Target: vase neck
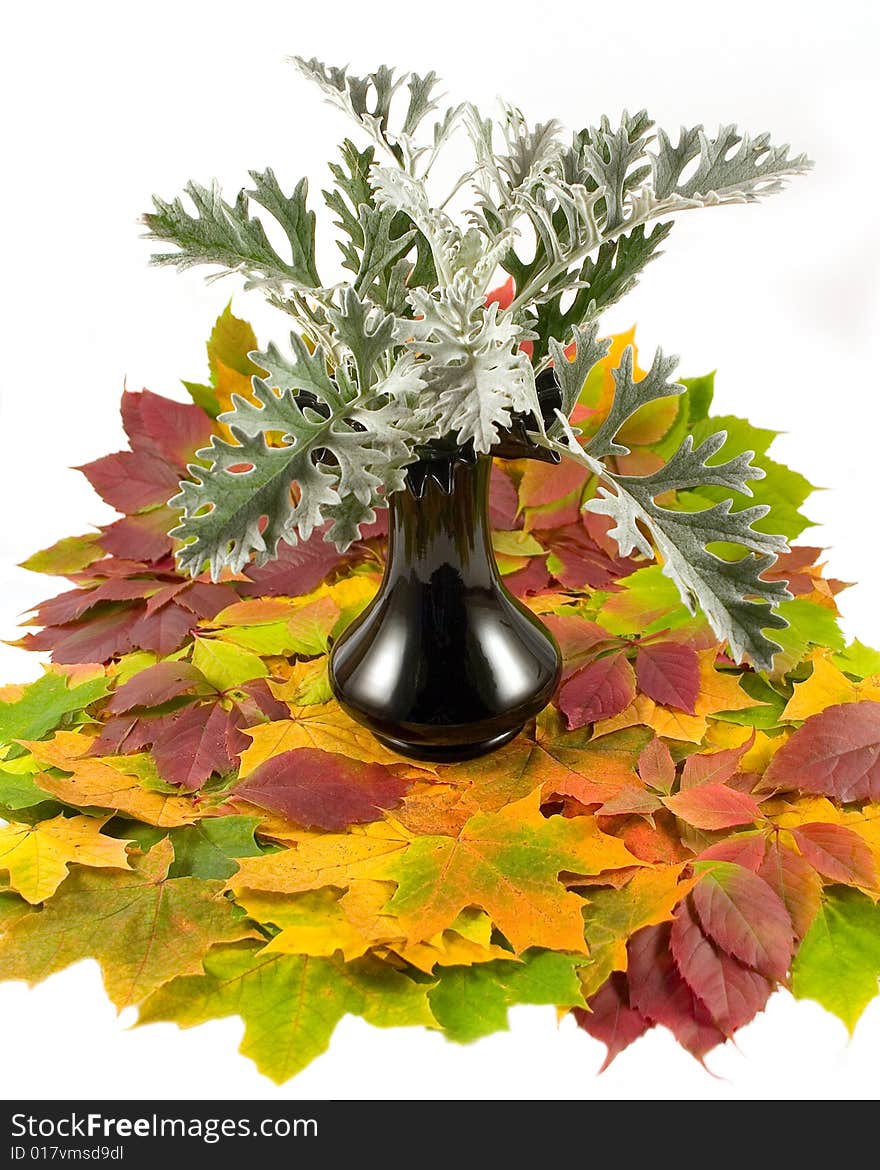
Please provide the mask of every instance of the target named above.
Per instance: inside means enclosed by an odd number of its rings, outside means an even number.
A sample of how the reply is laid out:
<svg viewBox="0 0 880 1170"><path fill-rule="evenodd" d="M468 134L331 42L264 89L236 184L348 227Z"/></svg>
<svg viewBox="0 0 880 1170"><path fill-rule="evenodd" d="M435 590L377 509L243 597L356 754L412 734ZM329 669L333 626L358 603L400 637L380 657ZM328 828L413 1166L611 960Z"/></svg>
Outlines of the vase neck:
<svg viewBox="0 0 880 1170"><path fill-rule="evenodd" d="M390 521L387 575L391 579L402 576L428 581L445 567L454 569L469 585L491 587L496 581L496 572L488 521L488 496L492 458L480 455L473 463L461 461L439 461L433 466L416 465L408 479L408 487L390 497Z"/></svg>

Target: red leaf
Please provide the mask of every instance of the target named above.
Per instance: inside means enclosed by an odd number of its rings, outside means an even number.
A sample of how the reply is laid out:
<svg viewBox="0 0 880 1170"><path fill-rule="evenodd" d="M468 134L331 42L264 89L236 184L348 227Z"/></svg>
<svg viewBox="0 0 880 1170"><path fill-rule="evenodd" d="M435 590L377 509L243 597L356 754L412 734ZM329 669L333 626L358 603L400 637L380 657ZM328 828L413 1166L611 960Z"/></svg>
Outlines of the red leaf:
<svg viewBox="0 0 880 1170"><path fill-rule="evenodd" d="M677 816L696 828L711 831L752 823L761 816L760 809L752 796L718 783L709 783L663 798L663 803Z"/></svg>
<svg viewBox="0 0 880 1170"><path fill-rule="evenodd" d="M772 982L722 951L705 935L689 898L677 908L670 935L670 947L679 971L692 990L706 1006L720 1029L728 1036L751 1020L764 1008L772 990Z"/></svg>
<svg viewBox="0 0 880 1170"><path fill-rule="evenodd" d="M511 479L502 468L495 464L491 472L489 496L489 518L491 527L500 530L512 530L518 527L518 502L517 491Z"/></svg>
<svg viewBox="0 0 880 1170"><path fill-rule="evenodd" d="M149 507L165 503L178 492L180 475L164 459L145 451L124 451L106 456L78 468L86 477L101 497L116 510L125 514L137 512Z"/></svg>
<svg viewBox="0 0 880 1170"><path fill-rule="evenodd" d="M172 551L173 543L167 532L175 523L177 512L163 505L138 515L126 516L101 529L102 535L100 541L101 547L114 556L136 558L149 562L160 561Z"/></svg>
<svg viewBox="0 0 880 1170"><path fill-rule="evenodd" d="M144 606L123 606L83 621L76 623L48 627L35 634L26 635L19 643L26 649L42 651L50 650L53 662L61 664L104 663L135 648L136 643L133 639L133 631Z"/></svg>
<svg viewBox="0 0 880 1170"><path fill-rule="evenodd" d="M604 643L614 643L618 639L597 624L579 616L550 614L543 617L542 621L555 637L562 653L564 663L562 679L565 680L578 670L594 655L596 647Z"/></svg>
<svg viewBox="0 0 880 1170"><path fill-rule="evenodd" d="M238 592L243 596L296 596L311 592L334 570L349 561L339 554L333 544L322 539L330 525L324 525L316 531L308 541L292 546L282 542L279 546L279 556L262 567L250 567L244 572L249 581L239 583Z"/></svg>
<svg viewBox="0 0 880 1170"><path fill-rule="evenodd" d="M806 860L791 849L782 845L774 838L767 842L765 858L758 871L761 878L766 881L783 901L791 918L796 938L803 939L820 909L822 882L815 870Z"/></svg>
<svg viewBox="0 0 880 1170"><path fill-rule="evenodd" d="M197 406L181 403L146 390L141 392L125 392L122 397L121 410L123 425L134 450L150 452L166 460L182 473L197 451L208 444L213 430L212 420Z"/></svg>
<svg viewBox="0 0 880 1170"><path fill-rule="evenodd" d="M864 700L852 703L833 705L810 717L791 737L774 756L765 774L764 787L788 788L831 796L842 802L865 800L880 801L880 702Z"/></svg>
<svg viewBox="0 0 880 1170"><path fill-rule="evenodd" d="M231 585L201 581L194 581L187 584L175 598L176 604L188 610L203 620L211 620L224 609L240 600L239 595Z"/></svg>
<svg viewBox="0 0 880 1170"><path fill-rule="evenodd" d="M252 727L255 722L263 722L263 719L254 720L250 717L252 713L247 710L248 703L242 705L235 703L229 715L226 727L225 741L227 753L234 766L238 764L242 753L250 746L251 738L243 733L243 728Z"/></svg>
<svg viewBox="0 0 880 1170"><path fill-rule="evenodd" d="M565 715L569 729L581 727L588 723L612 717L624 710L635 697L636 691L634 672L624 653L618 652L599 659L577 672L561 687L558 700L559 707Z"/></svg>
<svg viewBox="0 0 880 1170"><path fill-rule="evenodd" d="M622 789L603 803L596 811L596 816L615 816L632 814L646 816L653 814L662 807L661 801L656 795L641 788L631 786Z"/></svg>
<svg viewBox="0 0 880 1170"><path fill-rule="evenodd" d="M867 843L853 831L844 826L827 823L809 823L790 830L804 859L820 873L831 881L867 888L876 888L877 876L873 855Z"/></svg>
<svg viewBox="0 0 880 1170"><path fill-rule="evenodd" d="M261 764L245 781L237 786L234 793L261 807L281 813L304 827L338 831L352 824L374 821L380 818L382 811L397 804L410 784L384 766L359 762L343 755L304 747L282 753Z"/></svg>
<svg viewBox="0 0 880 1170"><path fill-rule="evenodd" d="M681 786L682 790L689 789L707 783L723 783L731 779L737 772L739 763L754 743L754 731L749 739L738 747L711 753L691 755L686 759L682 773Z"/></svg>
<svg viewBox="0 0 880 1170"><path fill-rule="evenodd" d="M65 592L48 601L43 602L36 608L34 624L38 623L45 626L65 624L75 621L92 608L102 602L140 599L155 586L150 580L111 579L92 589L79 588Z"/></svg>
<svg viewBox="0 0 880 1170"><path fill-rule="evenodd" d="M171 603L151 614L143 613L132 627L131 635L135 645L142 649L153 651L163 656L167 655L180 648L198 623L196 615Z"/></svg>
<svg viewBox="0 0 880 1170"><path fill-rule="evenodd" d="M747 834L718 842L699 853L699 860L715 860L733 862L755 872L760 872L765 853L765 840L761 834Z"/></svg>
<svg viewBox="0 0 880 1170"><path fill-rule="evenodd" d="M165 584L149 597L146 604L146 615L150 616L158 610L180 596L187 588L187 581L179 580L169 584Z"/></svg>
<svg viewBox="0 0 880 1170"><path fill-rule="evenodd" d="M555 559L551 561L550 568L553 575L567 589L581 589L585 586L596 589L605 589L612 585L621 577L635 571L640 565L634 560L611 556L597 546L581 523L577 520L570 524L552 529L541 529L536 535L542 545L550 551Z"/></svg>
<svg viewBox="0 0 880 1170"><path fill-rule="evenodd" d="M290 718L290 708L273 695L265 679L257 679L246 683L240 688L248 697L258 712L268 721L272 721ZM259 718L254 718L249 725L260 722ZM243 704L239 703L239 708L244 708Z"/></svg>
<svg viewBox="0 0 880 1170"><path fill-rule="evenodd" d="M203 675L188 662L161 662L142 670L117 689L107 704L107 710L114 714L121 714L137 707L153 707L158 706L182 694L193 691L199 684L206 686Z"/></svg>
<svg viewBox="0 0 880 1170"><path fill-rule="evenodd" d="M670 950L671 924L666 923L638 930L628 941L628 971L629 1001L632 1007L650 1021L667 1027L682 1046L699 1059L715 1046L724 1042L725 1036L714 1022L708 1009L694 994L679 972Z"/></svg>
<svg viewBox="0 0 880 1170"><path fill-rule="evenodd" d="M100 735L91 743L89 754L95 756L128 754L138 752L152 743L161 720L157 719L147 719L132 715L124 715L107 719L103 724Z"/></svg>
<svg viewBox="0 0 880 1170"><path fill-rule="evenodd" d="M166 780L190 790L198 789L213 773L226 774L235 767L235 761L230 758L227 746L227 726L230 714L217 703L190 705L181 711L157 721L156 735L153 746L153 754L159 774Z"/></svg>
<svg viewBox="0 0 880 1170"><path fill-rule="evenodd" d="M142 561L111 556L91 564L85 571L65 575L72 581L89 586L96 577L107 578L118 578L151 573L155 568Z"/></svg>
<svg viewBox="0 0 880 1170"><path fill-rule="evenodd" d="M765 881L743 866L728 862L711 862L712 868L705 872L693 891L694 906L703 929L724 951L772 979L784 980L792 955L793 936L791 919L781 899Z"/></svg>
<svg viewBox="0 0 880 1170"><path fill-rule="evenodd" d="M520 598L534 595L546 589L550 583L550 576L546 566L546 557L538 556L532 556L525 567L507 575L503 578L503 582L508 591Z"/></svg>
<svg viewBox="0 0 880 1170"><path fill-rule="evenodd" d="M604 1044L608 1050L600 1071L604 1071L620 1053L649 1029L652 1025L638 1011L630 1006L628 985L625 973L614 971L601 989L587 1000L590 1010L575 1008L573 1014L579 1027Z"/></svg>
<svg viewBox="0 0 880 1170"><path fill-rule="evenodd" d="M660 738L655 737L642 751L638 760L638 772L643 783L661 792L666 793L670 791L675 779L676 766L668 748Z"/></svg>
<svg viewBox="0 0 880 1170"><path fill-rule="evenodd" d="M591 474L580 464L571 459L563 459L559 464L553 464L531 461L527 462L519 487L519 505L524 508L529 507L541 507L559 502L578 489L583 489Z"/></svg>
<svg viewBox="0 0 880 1170"><path fill-rule="evenodd" d="M686 645L672 642L640 646L636 660L636 675L639 689L656 702L677 708L691 715L695 714L695 705L699 692L699 660L694 649Z"/></svg>

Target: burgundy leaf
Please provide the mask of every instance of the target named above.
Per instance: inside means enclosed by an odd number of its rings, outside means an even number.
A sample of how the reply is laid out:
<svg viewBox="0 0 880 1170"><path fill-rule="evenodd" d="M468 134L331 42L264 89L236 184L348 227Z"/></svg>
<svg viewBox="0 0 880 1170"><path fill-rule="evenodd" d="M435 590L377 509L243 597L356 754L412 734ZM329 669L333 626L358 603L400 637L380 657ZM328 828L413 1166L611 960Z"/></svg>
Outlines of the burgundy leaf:
<svg viewBox="0 0 880 1170"><path fill-rule="evenodd" d="M149 507L165 503L179 491L179 474L165 460L145 451L123 451L101 458L78 468L86 477L101 497L116 510L125 514L137 512Z"/></svg>
<svg viewBox="0 0 880 1170"><path fill-rule="evenodd" d="M158 610L178 598L181 593L187 589L187 581L176 581L164 585L147 600L145 612L147 616L151 616Z"/></svg>
<svg viewBox="0 0 880 1170"><path fill-rule="evenodd" d="M184 404L145 390L141 392L125 392L122 398L121 411L124 428L134 450L149 452L166 460L182 475L197 451L209 443L214 428L211 418L200 408L191 404Z"/></svg>
<svg viewBox="0 0 880 1170"><path fill-rule="evenodd" d="M550 583L550 576L546 566L547 560L546 556L532 556L524 567L506 575L503 579L504 586L515 596L522 598L535 595L547 589Z"/></svg>
<svg viewBox="0 0 880 1170"><path fill-rule="evenodd" d="M638 772L643 783L663 793L669 793L675 780L676 767L670 751L660 738L655 737L642 751L638 760Z"/></svg>
<svg viewBox="0 0 880 1170"><path fill-rule="evenodd" d="M142 649L153 651L163 656L170 654L181 647L198 623L197 616L171 602L152 614L143 613L132 627L132 637L136 646Z"/></svg>
<svg viewBox="0 0 880 1170"><path fill-rule="evenodd" d="M152 563L162 560L172 551L173 543L167 532L176 524L178 513L166 506L160 506L139 514L125 517L101 528L100 546L116 557L135 557Z"/></svg>
<svg viewBox="0 0 880 1170"><path fill-rule="evenodd" d="M241 755L251 744L251 738L244 734L242 729L253 725L253 721L246 710L238 704L233 704L227 720L225 739L227 753L234 766L238 765Z"/></svg>
<svg viewBox="0 0 880 1170"><path fill-rule="evenodd" d="M740 762L754 743L754 731L751 735L741 746L712 753L690 755L686 760L682 773L681 786L682 790L709 783L724 783L736 774Z"/></svg>
<svg viewBox="0 0 880 1170"><path fill-rule="evenodd" d="M740 865L728 862L713 862L693 890L694 906L703 929L724 951L771 979L784 980L792 956L793 944L792 922L784 904L778 895L762 878Z"/></svg>
<svg viewBox="0 0 880 1170"><path fill-rule="evenodd" d="M590 1010L575 1008L573 1014L579 1027L604 1044L607 1050L606 1057L599 1071L605 1071L614 1059L626 1048L648 1030L652 1024L629 1004L629 991L626 976L621 972L613 972L601 989L587 1000Z"/></svg>
<svg viewBox="0 0 880 1170"><path fill-rule="evenodd" d="M752 796L719 783L708 783L663 798L663 802L675 815L696 828L711 831L752 823L760 817L760 809Z"/></svg>
<svg viewBox="0 0 880 1170"><path fill-rule="evenodd" d="M622 577L634 571L640 566L636 561L626 558L613 557L597 546L581 523L577 521L563 527L535 532L541 544L551 552L552 556L548 565L554 577L566 588L579 590L586 586L596 589L605 589Z"/></svg>
<svg viewBox="0 0 880 1170"><path fill-rule="evenodd" d="M284 752L264 762L236 788L235 794L259 806L282 814L304 827L340 831L352 824L374 821L380 818L383 810L396 806L410 784L382 765L361 763L344 755L306 748Z"/></svg>
<svg viewBox="0 0 880 1170"><path fill-rule="evenodd" d="M565 680L587 663L596 654L596 648L605 644L613 644L619 640L596 623L575 615L551 615L543 616L542 621L557 640L564 662L562 678Z"/></svg>
<svg viewBox="0 0 880 1170"><path fill-rule="evenodd" d="M791 918L796 938L801 939L806 935L820 908L821 900L822 882L815 870L805 859L786 846L782 845L775 839L771 839L766 845L766 855L758 871L761 878L766 881L783 901Z"/></svg>
<svg viewBox="0 0 880 1170"><path fill-rule="evenodd" d="M772 983L719 948L704 934L689 897L677 907L670 935L670 948L680 973L694 993L705 1004L718 1027L728 1036L751 1020L764 1008L772 990Z"/></svg>
<svg viewBox="0 0 880 1170"><path fill-rule="evenodd" d="M717 1027L708 1009L694 993L679 972L670 949L671 928L669 923L641 928L628 941L628 970L629 1004L645 1018L668 1028L683 1047L701 1061L707 1052L725 1040L724 1033Z"/></svg>
<svg viewBox="0 0 880 1170"><path fill-rule="evenodd" d="M624 788L606 801L596 811L596 816L615 816L631 814L635 815L648 816L658 811L662 806L661 800L654 794L638 787L629 786Z"/></svg>
<svg viewBox="0 0 880 1170"><path fill-rule="evenodd" d="M153 707L158 706L180 695L208 685L200 672L188 662L160 662L139 672L117 689L107 704L107 710L114 714L121 714L137 707Z"/></svg>
<svg viewBox="0 0 880 1170"><path fill-rule="evenodd" d="M867 888L877 888L877 875L873 855L867 843L853 831L844 826L827 823L807 823L791 830L802 856L816 870L831 881Z"/></svg>
<svg viewBox="0 0 880 1170"><path fill-rule="evenodd" d="M34 612L34 624L38 623L45 626L66 624L75 621L92 608L102 602L141 599L155 586L154 582L142 579L128 579L120 578L107 581L91 589L80 588L68 591L40 604Z"/></svg>
<svg viewBox="0 0 880 1170"><path fill-rule="evenodd" d="M745 834L715 843L701 852L699 856L699 860L713 860L733 862L755 872L760 872L765 853L765 840L761 834Z"/></svg>
<svg viewBox="0 0 880 1170"><path fill-rule="evenodd" d="M558 703L560 710L565 714L569 729L579 728L588 723L613 717L623 711L636 696L635 677L631 666L623 652L617 652L596 660L573 675L560 689Z"/></svg>
<svg viewBox="0 0 880 1170"><path fill-rule="evenodd" d="M89 754L95 756L130 754L141 750L152 743L160 728L161 719L151 719L133 715L124 715L107 719L103 724L100 735L91 743Z"/></svg>
<svg viewBox="0 0 880 1170"><path fill-rule="evenodd" d="M240 688L249 698L258 712L268 721L272 721L290 718L290 709L288 705L275 697L269 687L266 679L257 679L246 683ZM243 726L252 725L261 721L259 718L255 718L251 723Z"/></svg>
<svg viewBox="0 0 880 1170"><path fill-rule="evenodd" d="M333 544L323 539L329 524L317 529L309 540L293 546L282 542L279 546L279 556L262 567L249 567L245 572L248 581L239 583L238 592L243 596L296 596L311 592L333 571L351 561L339 554Z"/></svg>
<svg viewBox="0 0 880 1170"><path fill-rule="evenodd" d="M118 578L139 575L150 574L155 571L155 567L141 560L110 556L88 566L85 571L65 575L71 580L84 585L91 585L96 578Z"/></svg>
<svg viewBox="0 0 880 1170"><path fill-rule="evenodd" d="M134 631L144 606L118 606L81 622L48 627L35 634L27 635L18 643L28 650L51 651L52 661L59 664L104 663L137 647Z"/></svg>
<svg viewBox="0 0 880 1170"><path fill-rule="evenodd" d="M230 758L227 743L227 729L229 714L218 702L188 706L178 713L164 717L153 744L153 754L159 774L167 781L178 784L189 790L197 789L216 772L222 775L232 771L236 762Z"/></svg>
<svg viewBox="0 0 880 1170"><path fill-rule="evenodd" d="M636 659L636 675L639 689L656 702L679 709L691 715L695 715L695 705L699 692L699 660L695 650L687 645L671 642L640 646Z"/></svg>
<svg viewBox="0 0 880 1170"><path fill-rule="evenodd" d="M196 580L186 585L175 598L177 604L193 613L202 620L211 620L224 609L240 600L239 595L231 585Z"/></svg>
<svg viewBox="0 0 880 1170"><path fill-rule="evenodd" d="M489 520L492 528L500 530L512 530L518 527L518 500L517 491L508 474L496 464L492 466L489 495Z"/></svg>
<svg viewBox="0 0 880 1170"><path fill-rule="evenodd" d="M832 796L842 802L865 800L880 801L880 702L864 700L857 702L833 705L807 719L774 756L765 773L764 786L798 790Z"/></svg>

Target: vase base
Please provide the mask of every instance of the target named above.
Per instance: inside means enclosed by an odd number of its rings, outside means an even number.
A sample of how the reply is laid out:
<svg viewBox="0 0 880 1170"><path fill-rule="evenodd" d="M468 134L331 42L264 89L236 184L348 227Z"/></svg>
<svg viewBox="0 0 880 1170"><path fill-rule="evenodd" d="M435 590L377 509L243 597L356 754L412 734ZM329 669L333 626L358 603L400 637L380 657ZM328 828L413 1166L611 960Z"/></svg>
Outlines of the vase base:
<svg viewBox="0 0 880 1170"><path fill-rule="evenodd" d="M453 763L475 758L493 751L514 739L522 729L522 725L479 742L467 744L419 744L380 734L374 733L375 737L385 746L399 754L415 759L438 763Z"/></svg>

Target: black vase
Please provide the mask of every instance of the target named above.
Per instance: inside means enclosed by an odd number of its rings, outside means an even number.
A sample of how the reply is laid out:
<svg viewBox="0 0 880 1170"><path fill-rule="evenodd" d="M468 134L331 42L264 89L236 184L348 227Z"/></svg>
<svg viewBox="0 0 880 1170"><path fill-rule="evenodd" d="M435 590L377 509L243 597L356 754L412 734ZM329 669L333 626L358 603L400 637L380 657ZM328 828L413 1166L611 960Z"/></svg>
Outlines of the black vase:
<svg viewBox="0 0 880 1170"><path fill-rule="evenodd" d="M479 756L506 743L551 700L560 675L561 663L557 643L539 620L504 587L493 555L488 520L488 493L492 459L457 451L416 462L408 468L407 489L391 495L388 552L384 576L376 598L333 646L330 662L330 683L341 706L386 745L403 754L428 761L450 762Z"/></svg>

